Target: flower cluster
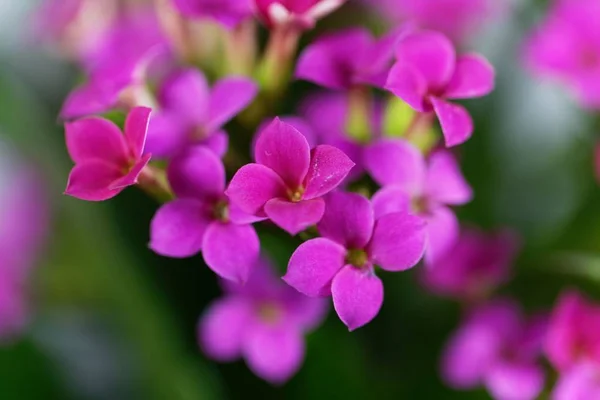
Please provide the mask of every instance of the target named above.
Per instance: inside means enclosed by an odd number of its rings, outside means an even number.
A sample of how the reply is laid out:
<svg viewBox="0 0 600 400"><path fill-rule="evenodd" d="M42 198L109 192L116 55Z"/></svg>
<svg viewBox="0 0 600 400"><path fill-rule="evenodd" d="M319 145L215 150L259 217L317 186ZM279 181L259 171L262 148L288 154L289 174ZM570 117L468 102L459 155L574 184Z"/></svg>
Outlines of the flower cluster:
<svg viewBox="0 0 600 400"><path fill-rule="evenodd" d="M150 224L150 249L166 257L188 257L201 253L206 265L224 281L226 296L212 305L201 320L199 332L201 347L213 358L228 361L242 356L257 375L276 384L285 381L299 368L303 357L302 334L317 326L323 315L323 298L331 296L336 314L351 331L367 324L377 315L384 301L382 271L401 272L423 261L431 271L443 271L432 284L471 298L483 295L475 285L476 277L486 279L486 290L502 279L512 246L503 237L471 240L461 229L453 208L470 202L474 195L451 148L468 141L475 127L467 109L456 101L488 95L494 89L494 69L482 55L460 52L445 34L410 23L396 27L380 38L359 27L323 34L298 52L299 37L343 4L343 0L164 0L105 11L101 26L80 28L92 0L81 0L53 7L61 21L52 21L54 36L81 34L69 53L85 72L86 80L71 92L62 108L68 151L74 163L65 194L88 201L108 200L135 184L162 203ZM282 281L275 280L266 262L260 238L265 229L297 238ZM283 96L291 79L304 80L324 89L303 99L295 114L280 115ZM496 359L506 356L500 349L522 340L508 335L498 339ZM269 33L268 43L262 50L255 30L261 24ZM408 120L405 124L394 123L397 112ZM490 255L486 245L499 252Z"/></svg>

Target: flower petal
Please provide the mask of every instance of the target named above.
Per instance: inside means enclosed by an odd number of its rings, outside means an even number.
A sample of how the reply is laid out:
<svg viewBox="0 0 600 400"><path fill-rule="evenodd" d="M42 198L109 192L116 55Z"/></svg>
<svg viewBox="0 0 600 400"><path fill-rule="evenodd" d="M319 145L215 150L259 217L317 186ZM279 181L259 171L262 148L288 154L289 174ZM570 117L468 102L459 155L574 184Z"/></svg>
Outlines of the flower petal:
<svg viewBox="0 0 600 400"><path fill-rule="evenodd" d="M198 340L200 345L205 353L212 358L222 362L233 361L242 355L242 351L244 340L249 323L252 317L252 305L245 298L234 296L228 296L211 304L201 317L198 326Z"/></svg>
<svg viewBox="0 0 600 400"><path fill-rule="evenodd" d="M251 214L256 214L262 211L264 204L269 200L273 198L282 197L286 196L286 191L284 183L281 179L272 169L260 164L247 164L238 170L231 180L229 185L225 192L229 199L238 206L245 212Z"/></svg>
<svg viewBox="0 0 600 400"><path fill-rule="evenodd" d="M349 249L361 249L367 244L371 237L373 229L374 220L372 207L366 198L358 194L346 192L332 192L326 198L326 206L325 213L321 221L318 225L318 229L321 235L338 243Z"/></svg>
<svg viewBox="0 0 600 400"><path fill-rule="evenodd" d="M594 400L600 397L600 385L598 385L597 378L599 371L598 367L595 363L587 361L582 361L560 375L552 394L552 400Z"/></svg>
<svg viewBox="0 0 600 400"><path fill-rule="evenodd" d="M209 87L206 78L202 72L194 68L187 68L171 75L163 84L160 91L159 96L160 103L163 109L176 114L181 123L185 125L203 125L207 122L209 105Z"/></svg>
<svg viewBox="0 0 600 400"><path fill-rule="evenodd" d="M331 294L330 287L331 281L335 275L343 266L346 253L346 249L342 246L326 238L316 238L308 241L302 244L295 250L290 259L288 265L287 272L283 278L286 283L303 294L312 297L323 296L327 296Z"/></svg>
<svg viewBox="0 0 600 400"><path fill-rule="evenodd" d="M196 254L201 251L204 236L207 228L211 221L209 211L204 203L195 200L187 199L176 199L160 207L152 219L150 226L150 240L149 247L155 252L164 256L180 258L189 257Z"/></svg>
<svg viewBox="0 0 600 400"><path fill-rule="evenodd" d="M310 199L322 196L337 187L346 177L355 164L344 152L335 147L327 145L320 145L311 151L311 158L309 170L306 179L306 188L304 195L304 199Z"/></svg>
<svg viewBox="0 0 600 400"><path fill-rule="evenodd" d="M468 112L463 106L451 103L437 98L431 97L430 100L438 117L445 140L446 147L452 147L463 143L471 137L474 128L472 119Z"/></svg>
<svg viewBox="0 0 600 400"><path fill-rule="evenodd" d="M134 107L129 113L125 122L124 134L132 157L137 158L141 157L144 151L150 118L152 110L147 107Z"/></svg>
<svg viewBox="0 0 600 400"><path fill-rule="evenodd" d="M123 176L111 183L108 189L122 189L126 187L134 185L138 183L138 179L143 170L149 162L152 156L151 154L146 154L131 167L129 171Z"/></svg>
<svg viewBox="0 0 600 400"><path fill-rule="evenodd" d="M476 54L469 54L458 57L456 69L448 85L444 91L444 97L452 99L460 99L480 97L489 94L494 88L495 74L493 66L483 56Z"/></svg>
<svg viewBox="0 0 600 400"><path fill-rule="evenodd" d="M122 166L128 164L128 148L124 137L119 128L113 123L106 119L98 117L89 117L71 122L65 124L65 136L67 148L72 160L76 163L80 163L92 160L103 160L104 162L113 164L117 166Z"/></svg>
<svg viewBox="0 0 600 400"><path fill-rule="evenodd" d="M275 118L273 122L261 132L255 147L255 156L257 163L264 165L270 168L280 176L290 189L295 189L301 186L309 169L310 159L310 149L306 138L292 126L283 122L279 118Z"/></svg>
<svg viewBox="0 0 600 400"><path fill-rule="evenodd" d="M225 187L225 169L220 159L210 149L200 146L193 146L183 153L173 158L170 163L167 170L167 174L169 182L174 192L178 197L202 199L206 201L215 201L222 197Z"/></svg>
<svg viewBox="0 0 600 400"><path fill-rule="evenodd" d="M415 110L421 112L429 111L429 107L426 102L426 97L428 92L427 81L416 68L410 65L406 65L401 63L394 64L389 73L385 85L385 89L389 91L404 101Z"/></svg>
<svg viewBox="0 0 600 400"><path fill-rule="evenodd" d="M189 139L185 123L178 118L178 115L172 112L163 111L158 113L152 113L148 128L147 136L145 146L145 151L152 154L156 158L167 159L176 155L189 144Z"/></svg>
<svg viewBox="0 0 600 400"><path fill-rule="evenodd" d="M490 393L494 399L503 400L532 400L537 399L544 386L544 373L540 365L531 364L500 362L496 362L493 367L485 376L485 383Z"/></svg>
<svg viewBox="0 0 600 400"><path fill-rule="evenodd" d="M405 65L409 65L416 69L425 79L430 90L442 89L449 81L454 73L456 60L456 55L454 47L452 43L447 37L440 33L432 31L419 31L418 33L410 34L405 36L397 43L396 54L399 63Z"/></svg>
<svg viewBox="0 0 600 400"><path fill-rule="evenodd" d="M383 302L383 285L380 279L369 269L359 269L350 265L345 265L333 279L331 288L334 306L336 312L344 324L352 331L368 323L378 314Z"/></svg>
<svg viewBox="0 0 600 400"><path fill-rule="evenodd" d="M470 201L473 196L473 191L465 179L455 158L449 151L442 150L438 150L431 155L429 159L429 167L426 178L425 189L427 198L438 203L453 205L461 205Z"/></svg>
<svg viewBox="0 0 600 400"><path fill-rule="evenodd" d="M109 199L120 193L123 189L111 189L111 185L117 180L122 177L122 171L114 165L96 160L92 160L75 165L70 174L65 192L65 194L84 200L91 201L101 201Z"/></svg>
<svg viewBox="0 0 600 400"><path fill-rule="evenodd" d="M370 245L370 252L375 264L388 271L400 271L408 269L417 264L422 257L426 246L426 223L422 218L405 213L395 213L386 215L376 221L372 239Z"/></svg>
<svg viewBox="0 0 600 400"><path fill-rule="evenodd" d="M459 233L459 223L454 213L449 209L445 207L438 207L431 212L427 219L427 228L428 242L425 257L426 265L433 265L441 258L447 256L449 251L454 247L458 239Z"/></svg>
<svg viewBox="0 0 600 400"><path fill-rule="evenodd" d="M216 132L212 134L207 138L200 142L198 144L208 148L215 153L218 157L223 157L227 152L229 144L229 138L228 133L222 130Z"/></svg>
<svg viewBox="0 0 600 400"><path fill-rule="evenodd" d="M408 194L420 194L425 180L425 162L422 155L418 149L406 141L389 139L378 141L365 149L363 159L365 168L376 182L383 186L388 185L394 185L405 190Z"/></svg>
<svg viewBox="0 0 600 400"><path fill-rule="evenodd" d="M248 334L244 349L244 353L246 361L251 370L258 376L274 384L282 384L294 375L299 369L303 361L305 350L304 339L300 331L291 326L282 325L276 326L261 324L256 324Z"/></svg>
<svg viewBox="0 0 600 400"><path fill-rule="evenodd" d="M237 225L229 223L212 222L206 231L202 246L204 259L207 265L216 273L223 278L240 283L246 282L252 268L258 260L260 245L259 239L254 229L251 225Z"/></svg>
<svg viewBox="0 0 600 400"><path fill-rule="evenodd" d="M265 205L264 210L266 214L273 222L291 235L295 235L313 225L317 224L323 216L325 209L325 201L321 198L317 198L309 200L304 200L297 202L293 202L283 199L276 198L268 201Z"/></svg>
<svg viewBox="0 0 600 400"><path fill-rule="evenodd" d="M72 90L67 97L60 111L60 117L63 119L72 119L90 115L103 113L115 107L116 107L120 93L125 89L126 85L107 85L102 82L98 82L90 81Z"/></svg>
<svg viewBox="0 0 600 400"><path fill-rule="evenodd" d="M211 131L219 130L223 125L229 121L250 104L256 96L258 92L258 85L248 78L236 77L223 78L215 84L211 91L210 98L208 130Z"/></svg>
<svg viewBox="0 0 600 400"><path fill-rule="evenodd" d="M383 188L376 192L371 199L374 212L374 216L376 220L385 215L400 212L408 213L411 209L411 197L407 194L405 190L400 187L394 185L390 185Z"/></svg>

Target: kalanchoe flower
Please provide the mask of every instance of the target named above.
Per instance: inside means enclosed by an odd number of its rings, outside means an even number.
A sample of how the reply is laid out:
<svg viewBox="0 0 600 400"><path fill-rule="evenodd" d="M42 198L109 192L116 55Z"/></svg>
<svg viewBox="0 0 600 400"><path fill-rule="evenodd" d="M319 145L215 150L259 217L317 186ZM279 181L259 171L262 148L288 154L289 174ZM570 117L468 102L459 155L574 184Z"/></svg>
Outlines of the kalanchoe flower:
<svg viewBox="0 0 600 400"><path fill-rule="evenodd" d="M600 339L598 335L600 328L600 306L590 302L580 294L574 291L570 291L561 296L553 312L545 345L546 356L557 370L561 372L567 371L580 363L590 361L600 364Z"/></svg>
<svg viewBox="0 0 600 400"><path fill-rule="evenodd" d="M211 89L203 73L195 69L187 69L174 74L163 83L159 95L159 103L161 110L154 115L151 122L148 137L148 150L160 158L169 158L184 150L190 145L197 144L209 147L218 155L222 155L227 151L228 138L223 126L251 103L258 91L257 85L249 79L240 77L230 77L220 80Z"/></svg>
<svg viewBox="0 0 600 400"><path fill-rule="evenodd" d="M200 18L209 18L217 21L228 28L233 28L246 19L253 16L253 0L173 0L174 4L181 13L189 17Z"/></svg>
<svg viewBox="0 0 600 400"><path fill-rule="evenodd" d="M344 4L346 0L254 0L256 9L259 16L268 27L291 25L303 29L310 29L315 26L316 21L331 13Z"/></svg>
<svg viewBox="0 0 600 400"><path fill-rule="evenodd" d="M97 117L88 117L65 124L66 143L68 151L75 165L70 174L65 194L84 200L95 201L107 200L115 196L127 187L136 184L139 176L144 168L149 162L151 155L144 152L145 143L151 109L143 107L136 107L128 115L125 123L124 136L116 125L109 120Z"/></svg>
<svg viewBox="0 0 600 400"><path fill-rule="evenodd" d="M282 384L297 372L303 362L304 354L304 344L303 335L315 328L321 323L327 310L327 304L321 299L313 299L302 295L286 285L276 278L267 262L261 260L256 265L247 283L243 286L230 283L225 284L225 296L211 304L200 320L198 331L200 345L207 355L219 361L227 362L243 357L250 368L256 375L274 384Z"/></svg>
<svg viewBox="0 0 600 400"><path fill-rule="evenodd" d="M595 400L600 398L600 366L597 362L584 360L574 365L568 370L561 374L553 390L552 395L552 400Z"/></svg>
<svg viewBox="0 0 600 400"><path fill-rule="evenodd" d="M568 85L573 91L583 106L595 109L600 109L600 41L598 37L598 27L600 12L600 3L594 0L562 1L555 0L552 5L546 17L527 41L525 48L526 61L533 70L543 76L553 78Z"/></svg>
<svg viewBox="0 0 600 400"><path fill-rule="evenodd" d="M457 389L472 389L483 384L495 400L532 400L537 398L544 385L544 372L539 362L547 321L543 316L533 317L530 321L525 321L517 305L507 300L497 300L472 311L458 331L452 336L447 346L442 363L443 376L449 385Z"/></svg>
<svg viewBox="0 0 600 400"><path fill-rule="evenodd" d="M448 206L461 205L470 201L472 197L472 190L462 175L455 159L448 151L440 150L434 152L426 163L420 151L404 140L380 140L365 151L364 158L365 167L374 180L384 187L373 196L373 204L376 218L390 212L406 211L414 213L427 221L428 244L426 254L426 261L430 264L446 253L454 244L458 236L459 227L457 218Z"/></svg>
<svg viewBox="0 0 600 400"><path fill-rule="evenodd" d="M292 254L284 280L300 292L311 297L332 296L335 310L342 321L351 331L368 323L378 314L383 302L383 283L375 274L375 264L387 271L403 271L416 265L423 255L425 244L425 226L421 219L403 212L388 214L376 220L370 202L365 198L355 193L335 192L328 195L325 214L318 226L321 237L305 242Z"/></svg>
<svg viewBox="0 0 600 400"><path fill-rule="evenodd" d="M317 146L311 151L306 138L292 126L284 123L277 118L261 132L255 146L256 163L245 165L233 177L227 190L227 196L245 212L266 217L290 234L294 235L320 221L325 210L325 202L322 197L337 187L355 164L343 152L334 147L326 145Z"/></svg>
<svg viewBox="0 0 600 400"><path fill-rule="evenodd" d="M245 282L259 255L260 243L257 235L251 224L260 219L243 213L225 197L225 172L223 164L217 156L208 149L201 147L195 147L172 159L167 171L169 181L177 199L165 204L158 210L151 223L150 240L150 247L159 254L172 257L189 257L202 251L205 262L212 270L225 279L241 282Z"/></svg>
<svg viewBox="0 0 600 400"><path fill-rule="evenodd" d="M500 285L507 282L511 274L511 264L518 249L518 241L514 233L506 230L491 234L487 234L476 229L464 229L455 244L450 249L428 268L422 270L424 283L429 290L440 295L470 301L481 300L491 293Z"/></svg>
<svg viewBox="0 0 600 400"><path fill-rule="evenodd" d="M469 54L457 56L454 46L450 40L442 34L431 31L423 31L403 37L398 43L396 50L397 63L392 67L387 81L386 88L419 112L435 112L439 120L447 148L465 142L473 133L473 123L468 111L462 106L449 102L450 99L464 99L480 97L490 93L494 86L494 69L484 57L476 54Z"/></svg>
<svg viewBox="0 0 600 400"><path fill-rule="evenodd" d="M368 30L361 28L353 28L321 37L304 49L298 61L295 74L296 78L310 81L327 88L339 90L348 90L357 85L369 85L377 87L384 87L392 63L394 52L394 45L399 36L400 32L394 32L376 40Z"/></svg>

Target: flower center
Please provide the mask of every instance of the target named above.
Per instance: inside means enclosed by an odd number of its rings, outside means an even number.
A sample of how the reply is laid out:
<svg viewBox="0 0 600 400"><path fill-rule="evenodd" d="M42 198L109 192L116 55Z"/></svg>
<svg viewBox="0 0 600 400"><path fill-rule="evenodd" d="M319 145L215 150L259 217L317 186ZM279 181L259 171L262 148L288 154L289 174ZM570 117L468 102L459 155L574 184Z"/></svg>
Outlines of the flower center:
<svg viewBox="0 0 600 400"><path fill-rule="evenodd" d="M346 254L346 263L354 266L358 268L363 268L367 266L369 259L367 253L362 249L350 249Z"/></svg>
<svg viewBox="0 0 600 400"><path fill-rule="evenodd" d="M417 196L411 199L411 210L416 214L424 214L428 213L429 209L429 205L427 200L425 197L421 196Z"/></svg>
<svg viewBox="0 0 600 400"><path fill-rule="evenodd" d="M206 129L202 126L198 125L194 125L190 130L189 133L189 137L192 141L197 142L202 141L208 137Z"/></svg>
<svg viewBox="0 0 600 400"><path fill-rule="evenodd" d="M258 315L260 320L268 324L275 324L281 319L282 315L282 310L278 305L273 303L266 302L258 305Z"/></svg>
<svg viewBox="0 0 600 400"><path fill-rule="evenodd" d="M288 189L288 194L287 192L289 199L293 202L298 202L302 200L304 193L304 187L300 186L294 190Z"/></svg>
<svg viewBox="0 0 600 400"><path fill-rule="evenodd" d="M223 222L228 222L229 220L229 215L228 202L225 200L221 200L216 203L213 209L213 215L215 219L220 221Z"/></svg>

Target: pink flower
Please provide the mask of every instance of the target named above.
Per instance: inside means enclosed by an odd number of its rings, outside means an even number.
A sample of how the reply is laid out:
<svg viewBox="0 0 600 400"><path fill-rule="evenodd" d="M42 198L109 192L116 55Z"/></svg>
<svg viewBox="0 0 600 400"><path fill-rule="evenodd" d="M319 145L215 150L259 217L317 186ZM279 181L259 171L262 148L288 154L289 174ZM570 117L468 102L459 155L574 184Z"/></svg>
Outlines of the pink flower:
<svg viewBox="0 0 600 400"><path fill-rule="evenodd" d="M256 9L259 16L268 27L287 25L291 25L306 29L312 28L318 20L331 13L344 4L346 0L254 0Z"/></svg>
<svg viewBox="0 0 600 400"><path fill-rule="evenodd" d="M217 21L228 28L233 28L246 19L253 16L253 7L252 0L173 0L174 4L181 13L189 17L200 18L209 18Z"/></svg>
<svg viewBox="0 0 600 400"><path fill-rule="evenodd" d="M582 361L574 365L567 371L561 374L552 393L552 400L595 400L600 398L600 364L588 361Z"/></svg>
<svg viewBox="0 0 600 400"><path fill-rule="evenodd" d="M598 334L600 330L600 306L591 303L576 291L569 291L561 296L553 312L545 345L545 352L552 365L560 372L567 371L582 362L590 361L600 363L600 338Z"/></svg>
<svg viewBox="0 0 600 400"><path fill-rule="evenodd" d="M196 69L187 69L173 74L162 84L159 95L160 110L153 115L149 129L147 148L155 157L164 158L170 158L193 144L199 144L209 147L218 155L222 155L226 152L228 144L228 136L222 127L251 103L258 91L258 86L250 79L239 77L230 77L219 80L211 89L203 73Z"/></svg>
<svg viewBox="0 0 600 400"><path fill-rule="evenodd" d="M459 226L457 218L448 206L461 205L470 201L472 197L472 190L462 175L458 165L451 153L441 150L434 152L426 163L420 151L404 140L387 139L379 141L365 150L363 161L368 172L383 188L374 195L373 204L376 218L391 212L412 212L427 221L428 244L426 254L426 261L430 264L443 256L454 244L458 236Z"/></svg>
<svg viewBox="0 0 600 400"><path fill-rule="evenodd" d="M525 47L527 64L536 72L545 77L554 78L570 87L584 107L600 109L600 40L598 36L598 26L600 15L600 3L595 0L560 1L556 0L551 7L545 19L536 29L528 40Z"/></svg>
<svg viewBox="0 0 600 400"><path fill-rule="evenodd" d="M361 28L352 28L321 37L304 49L298 61L295 74L296 78L306 80L331 89L347 90L357 85L370 85L378 87L384 87L392 62L394 45L399 36L399 32L394 32L376 40L368 30Z"/></svg>
<svg viewBox="0 0 600 400"><path fill-rule="evenodd" d="M428 268L422 270L424 283L428 289L437 294L469 301L479 300L484 298L500 285L507 282L511 274L511 264L518 249L518 241L513 232L505 231L489 234L473 229L464 229L454 246Z"/></svg>
<svg viewBox="0 0 600 400"><path fill-rule="evenodd" d="M223 278L239 282L245 282L250 274L250 269L255 263L259 255L260 243L257 235L251 223L260 219L243 213L225 197L225 169L219 158L207 148L195 147L172 159L167 172L169 181L177 199L165 204L158 210L151 223L149 248L162 255L173 257L189 257L202 251L205 262L212 270Z"/></svg>
<svg viewBox="0 0 600 400"><path fill-rule="evenodd" d="M488 94L494 89L494 69L484 57L476 54L468 54L457 57L455 49L451 41L442 34L431 31L424 31L403 37L397 45L396 52L397 63L391 69L386 86L388 90L410 105L415 110L421 112L435 112L440 122L447 148L465 142L473 133L473 123L468 111L462 106L449 102L448 99L464 99L480 97Z"/></svg>
<svg viewBox="0 0 600 400"><path fill-rule="evenodd" d="M337 187L355 165L343 152L332 146L320 145L311 150L305 137L293 127L276 119L261 132L255 146L255 156L257 163L245 165L234 175L226 192L231 201L247 213L267 217L278 226L293 235L320 221L325 210L325 202L322 197Z"/></svg>
<svg viewBox="0 0 600 400"><path fill-rule="evenodd" d="M320 299L312 299L304 296L285 285L275 277L269 264L262 260L255 266L247 283L243 286L230 283L225 284L226 295L209 306L199 321L198 336L201 347L209 357L223 362L232 361L242 356L250 368L256 375L274 384L282 384L297 372L303 361L305 349L303 335L314 329L322 322L327 310L326 303Z"/></svg>
<svg viewBox="0 0 600 400"><path fill-rule="evenodd" d="M335 310L342 321L351 331L368 323L378 314L383 302L383 283L375 274L375 264L387 271L403 271L416 265L421 258L425 247L425 227L421 219L402 212L388 214L376 220L370 203L366 198L354 193L335 192L328 195L325 214L318 226L321 237L307 241L298 247L291 257L284 280L300 292L311 297L332 296Z"/></svg>
<svg viewBox="0 0 600 400"><path fill-rule="evenodd" d="M517 305L508 300L497 300L473 310L460 328L450 339L445 351L442 362L443 377L450 386L457 389L472 389L480 385L485 385L493 398L499 400L535 400L544 386L544 371L539 361L546 324L545 318L539 316L525 322Z"/></svg>
<svg viewBox="0 0 600 400"><path fill-rule="evenodd" d="M144 154L144 148L151 109L143 107L136 107L128 115L125 124L124 136L116 125L110 121L99 117L88 117L65 124L66 142L68 151L75 165L70 174L65 194L84 200L95 201L107 200L115 196L128 186L136 184L139 176L150 160L151 154Z"/></svg>

